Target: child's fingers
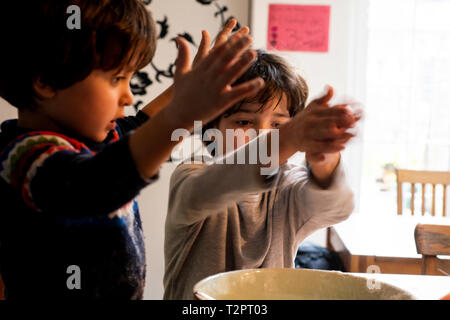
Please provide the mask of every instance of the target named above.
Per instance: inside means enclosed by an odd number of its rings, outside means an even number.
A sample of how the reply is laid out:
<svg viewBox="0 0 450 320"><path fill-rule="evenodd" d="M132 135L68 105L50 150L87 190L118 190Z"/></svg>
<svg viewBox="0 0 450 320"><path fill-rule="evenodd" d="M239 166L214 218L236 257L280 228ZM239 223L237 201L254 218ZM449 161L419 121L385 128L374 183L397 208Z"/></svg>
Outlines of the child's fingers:
<svg viewBox="0 0 450 320"><path fill-rule="evenodd" d="M175 77L175 81L182 75L186 73L190 70L190 50L187 41L182 38L183 37L177 37L176 41L178 48L178 54L175 65L176 65Z"/></svg>
<svg viewBox="0 0 450 320"><path fill-rule="evenodd" d="M356 102L350 102L348 103L336 105L330 106L332 107L329 108L334 110L341 115L344 121L347 120L345 121L351 122L354 126L358 121L362 119L363 113L362 109L356 108L356 106L360 106L360 103Z"/></svg>
<svg viewBox="0 0 450 320"><path fill-rule="evenodd" d="M194 58L193 64L194 66L198 64L200 60L201 60L206 57L210 49L211 43L211 38L209 34L206 30L202 30L202 38L196 55Z"/></svg>
<svg viewBox="0 0 450 320"><path fill-rule="evenodd" d="M219 57L235 43L239 41L242 37L239 35L235 34L231 37L224 43L219 46L215 47L209 51L209 53L206 58L202 60L199 64L198 68L203 69L208 69Z"/></svg>
<svg viewBox="0 0 450 320"><path fill-rule="evenodd" d="M216 38L214 45L214 47L219 46L226 42L232 31L235 27L237 23L236 19L233 18L229 20L225 26L219 33Z"/></svg>
<svg viewBox="0 0 450 320"><path fill-rule="evenodd" d="M320 97L312 101L309 105L309 106L313 107L311 106L323 105L329 102L332 98L334 94L334 89L330 86L327 85L325 88L325 93Z"/></svg>
<svg viewBox="0 0 450 320"><path fill-rule="evenodd" d="M249 50L240 57L237 60L232 66L222 73L220 77L220 81L218 85L221 87L228 85L230 85L236 81L249 67L256 57L256 52L252 50Z"/></svg>
<svg viewBox="0 0 450 320"><path fill-rule="evenodd" d="M340 135L339 135L331 139L319 140L321 139L313 140L311 143L311 150L312 152L329 153L337 152L342 150L345 149L345 146L349 140L356 136L350 133L345 133Z"/></svg>
<svg viewBox="0 0 450 320"><path fill-rule="evenodd" d="M340 105L338 106L330 107L317 109L313 112L318 116L324 117L333 116L341 116L350 115L352 114L350 110L345 106L347 105Z"/></svg>
<svg viewBox="0 0 450 320"><path fill-rule="evenodd" d="M234 34L227 42L220 46L212 50L208 56L204 60L202 64L207 70L212 72L216 75L220 74L228 65L232 60L238 57L251 45L252 39L247 35L243 36L238 34Z"/></svg>
<svg viewBox="0 0 450 320"><path fill-rule="evenodd" d="M350 128L355 126L357 121L360 119L356 117L351 110L344 106L335 106L337 107L318 109L314 110L314 114L318 117L318 122L327 125L331 125L329 124L335 123L337 127L342 128Z"/></svg>
<svg viewBox="0 0 450 320"><path fill-rule="evenodd" d="M224 51L211 67L211 72L218 75L223 73L227 68L231 66L233 62L237 61L244 52L248 49L251 44L251 38L248 36L244 36L239 40L231 44L228 49Z"/></svg>
<svg viewBox="0 0 450 320"><path fill-rule="evenodd" d="M363 117L363 110L361 109L357 109L353 111L353 115L354 115L356 121L358 121L362 119Z"/></svg>
<svg viewBox="0 0 450 320"><path fill-rule="evenodd" d="M345 129L347 128L341 129L337 127L333 124L330 125L321 127L315 129L314 132L315 139L318 140L340 139L344 139L351 138L355 136L355 134L344 131L348 129Z"/></svg>
<svg viewBox="0 0 450 320"><path fill-rule="evenodd" d="M223 93L221 104L228 107L232 105L245 98L253 96L257 94L260 89L264 86L264 80L258 77L252 80L246 82L234 87L230 90L224 94Z"/></svg>
<svg viewBox="0 0 450 320"><path fill-rule="evenodd" d="M236 32L239 33L243 35L245 35L249 34L250 30L248 26L245 26L243 27Z"/></svg>
<svg viewBox="0 0 450 320"><path fill-rule="evenodd" d="M357 120L353 117L349 115L344 114L342 115L338 115L330 116L326 121L330 124L334 125L337 129L345 130L350 128L354 128L356 125Z"/></svg>

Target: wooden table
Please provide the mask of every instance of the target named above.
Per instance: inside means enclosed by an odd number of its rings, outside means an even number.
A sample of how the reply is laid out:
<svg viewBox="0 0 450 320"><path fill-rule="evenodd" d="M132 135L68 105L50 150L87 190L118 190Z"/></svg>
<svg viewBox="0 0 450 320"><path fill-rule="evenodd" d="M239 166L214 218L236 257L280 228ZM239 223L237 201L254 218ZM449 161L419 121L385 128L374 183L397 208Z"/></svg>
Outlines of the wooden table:
<svg viewBox="0 0 450 320"><path fill-rule="evenodd" d="M450 218L397 215L388 216L384 215L366 215L359 213L354 213L347 220L327 229L327 247L331 250L336 251L340 256L344 264L346 271L359 273L372 272L376 272L392 274L421 274L421 255L417 254L414 236L414 229L418 223L425 223L450 225Z"/></svg>
<svg viewBox="0 0 450 320"><path fill-rule="evenodd" d="M370 279L376 280L387 283L407 291L417 299L422 300L436 300L441 298L450 293L450 277L442 276L409 275L399 274L379 274L357 273L350 273L356 276L364 277Z"/></svg>

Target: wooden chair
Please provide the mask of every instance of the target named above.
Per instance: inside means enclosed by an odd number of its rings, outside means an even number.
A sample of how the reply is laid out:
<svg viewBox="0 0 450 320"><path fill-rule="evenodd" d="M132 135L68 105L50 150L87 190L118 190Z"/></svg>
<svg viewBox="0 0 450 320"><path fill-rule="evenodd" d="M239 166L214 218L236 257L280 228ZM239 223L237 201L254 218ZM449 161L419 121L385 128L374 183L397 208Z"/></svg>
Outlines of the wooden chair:
<svg viewBox="0 0 450 320"><path fill-rule="evenodd" d="M422 275L443 275L450 276L450 259L439 259L436 255L450 255L450 226L440 225L418 224L416 227L414 232L417 252L422 255Z"/></svg>
<svg viewBox="0 0 450 320"><path fill-rule="evenodd" d="M443 208L442 215L446 217L446 191L447 187L450 183L450 172L428 171L421 171L397 169L396 171L397 181L397 211L398 215L402 215L402 206L403 200L402 187L402 183L411 183L411 214L414 215L415 211L414 205L415 195L415 184L419 182L422 186L422 215L425 215L425 184L432 184L432 202L431 215L435 217L436 207L436 185L443 184Z"/></svg>

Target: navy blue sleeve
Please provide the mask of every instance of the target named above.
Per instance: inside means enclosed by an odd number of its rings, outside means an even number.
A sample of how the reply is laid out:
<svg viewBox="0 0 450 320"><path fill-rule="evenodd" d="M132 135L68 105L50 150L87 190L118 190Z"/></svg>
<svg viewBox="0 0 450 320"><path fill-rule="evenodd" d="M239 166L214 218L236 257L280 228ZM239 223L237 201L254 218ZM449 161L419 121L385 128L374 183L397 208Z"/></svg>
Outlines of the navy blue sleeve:
<svg viewBox="0 0 450 320"><path fill-rule="evenodd" d="M119 119L116 121L117 125L117 130L119 134L119 136L124 136L133 130L137 129L140 126L149 119L149 116L143 112L139 110L135 116L129 116Z"/></svg>
<svg viewBox="0 0 450 320"><path fill-rule="evenodd" d="M142 179L136 168L129 149L128 136L108 145L100 152L94 156L87 153L78 153L67 150L59 151L51 156L38 168L34 177L29 184L33 200L39 210L56 216L73 217L83 217L103 215L107 215L123 206L135 198L141 189L157 179L158 175L147 181Z"/></svg>

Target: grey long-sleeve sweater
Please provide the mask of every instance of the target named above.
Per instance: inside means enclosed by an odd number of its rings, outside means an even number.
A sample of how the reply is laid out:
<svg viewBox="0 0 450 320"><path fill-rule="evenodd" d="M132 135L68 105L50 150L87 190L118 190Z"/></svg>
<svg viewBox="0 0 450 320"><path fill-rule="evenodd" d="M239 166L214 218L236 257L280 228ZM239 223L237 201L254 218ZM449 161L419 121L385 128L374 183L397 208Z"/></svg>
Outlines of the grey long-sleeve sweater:
<svg viewBox="0 0 450 320"><path fill-rule="evenodd" d="M311 177L306 166L284 164L277 173L271 176L261 176L259 165L202 164L180 164L171 176L168 214L166 219L165 234L165 254L164 299L193 299L193 286L205 277L222 272L241 269L293 267L295 255L300 242L313 232L344 220L350 215L353 209L353 194L346 182L343 167L340 163L333 174L333 180L330 186L324 189L317 185Z"/></svg>

